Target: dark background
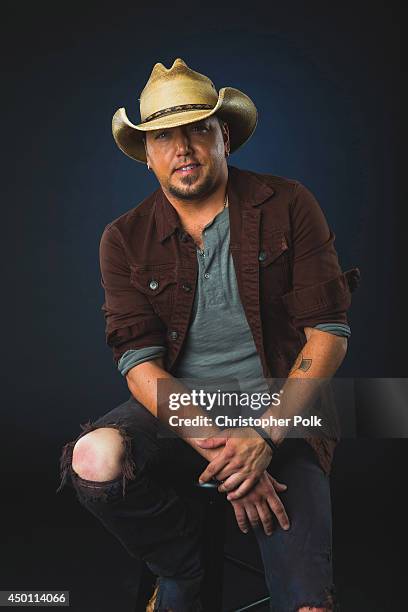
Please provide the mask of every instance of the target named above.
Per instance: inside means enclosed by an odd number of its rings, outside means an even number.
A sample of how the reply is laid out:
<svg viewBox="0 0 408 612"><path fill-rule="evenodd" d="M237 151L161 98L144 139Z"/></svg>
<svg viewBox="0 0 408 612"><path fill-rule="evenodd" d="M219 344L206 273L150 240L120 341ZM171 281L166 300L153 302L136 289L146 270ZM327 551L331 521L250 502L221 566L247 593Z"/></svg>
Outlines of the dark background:
<svg viewBox="0 0 408 612"><path fill-rule="evenodd" d="M248 93L259 109L259 125L252 139L230 159L234 166L300 179L316 195L337 238L336 245L343 270L357 264L363 276L349 318L352 331L348 355L338 375L350 377L406 377L402 289L404 226L399 211L405 179L399 135L402 110L401 13L394 2L338 4L293 2L265 4L149 3L142 7L132 3L2 3L2 185L3 308L2 495L2 561L0 589L71 589L72 610L131 610L137 565L76 501L69 489L57 496L59 455L62 444L78 435L79 424L103 414L130 395L105 345L98 253L100 236L106 224L141 201L157 185L144 166L122 155L111 137L111 116L122 105L134 123L138 122L138 96L157 60L169 67L177 56L183 58L192 68L210 76L218 89L229 84ZM403 598L405 517L404 504L406 440L360 440L346 440L339 446L332 478L336 583L345 612L402 609ZM229 606L239 583L247 589L238 600L243 603L252 587L242 579L228 578ZM241 556L254 555L253 543L232 536L230 547L239 547Z"/></svg>

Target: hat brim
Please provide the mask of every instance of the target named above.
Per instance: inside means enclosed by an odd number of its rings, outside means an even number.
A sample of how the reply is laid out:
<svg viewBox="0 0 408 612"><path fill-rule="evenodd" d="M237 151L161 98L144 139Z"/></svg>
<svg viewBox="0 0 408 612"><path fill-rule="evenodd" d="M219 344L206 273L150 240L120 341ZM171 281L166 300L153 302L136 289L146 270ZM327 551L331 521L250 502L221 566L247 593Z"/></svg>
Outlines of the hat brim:
<svg viewBox="0 0 408 612"><path fill-rule="evenodd" d="M217 104L212 109L204 110L187 111L172 113L145 123L134 125L128 118L124 108L119 108L115 113L112 120L112 131L115 142L125 154L139 162L146 163L146 158L143 137L146 131L176 127L205 119L217 113L229 126L230 142L230 153L234 152L250 138L256 128L258 116L256 107L250 98L242 92L232 87L220 88Z"/></svg>

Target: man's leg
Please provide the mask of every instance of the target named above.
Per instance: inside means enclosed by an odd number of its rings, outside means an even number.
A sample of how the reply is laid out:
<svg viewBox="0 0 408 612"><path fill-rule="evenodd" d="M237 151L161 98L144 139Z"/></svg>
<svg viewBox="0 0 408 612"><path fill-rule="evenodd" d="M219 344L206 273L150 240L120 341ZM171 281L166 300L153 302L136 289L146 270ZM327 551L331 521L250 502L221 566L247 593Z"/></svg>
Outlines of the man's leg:
<svg viewBox="0 0 408 612"><path fill-rule="evenodd" d="M81 504L99 519L102 523L122 544L132 556L143 559L155 575L159 576L159 592L155 610L171 609L181 612L200 609L198 595L203 573L200 542L203 509L195 498L181 494L206 465L205 461L180 438L157 437L166 433L163 425L132 397L127 401L92 423L81 426L83 430L79 437L64 446L61 458L61 482L59 491L66 483L73 487Z"/></svg>
<svg viewBox="0 0 408 612"><path fill-rule="evenodd" d="M271 536L266 536L261 526L254 529L263 560L266 580L271 599L271 611L276 612L328 612L336 609L332 570L331 508L329 480L317 462L314 452L304 440L287 439L272 460L269 471L278 481L287 485L288 489L280 495L290 520L291 525L288 531L281 529L275 520L275 530Z"/></svg>

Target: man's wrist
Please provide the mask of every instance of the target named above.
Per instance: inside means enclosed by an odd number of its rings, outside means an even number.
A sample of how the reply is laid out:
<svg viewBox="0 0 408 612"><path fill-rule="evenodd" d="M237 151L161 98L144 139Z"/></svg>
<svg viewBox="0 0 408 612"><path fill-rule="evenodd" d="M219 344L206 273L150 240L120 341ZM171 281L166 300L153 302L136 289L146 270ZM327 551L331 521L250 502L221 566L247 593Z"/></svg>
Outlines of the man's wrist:
<svg viewBox="0 0 408 612"><path fill-rule="evenodd" d="M266 430L259 426L252 426L253 429L263 438L265 442L271 449L274 454L278 449L279 445L273 440L271 438L269 434Z"/></svg>

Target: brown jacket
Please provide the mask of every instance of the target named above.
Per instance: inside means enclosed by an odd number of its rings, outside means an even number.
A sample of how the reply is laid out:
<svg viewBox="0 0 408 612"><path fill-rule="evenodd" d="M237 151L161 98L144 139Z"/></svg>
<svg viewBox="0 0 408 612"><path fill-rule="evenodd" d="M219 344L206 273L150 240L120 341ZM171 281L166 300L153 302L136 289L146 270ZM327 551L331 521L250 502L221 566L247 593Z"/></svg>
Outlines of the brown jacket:
<svg viewBox="0 0 408 612"><path fill-rule="evenodd" d="M359 275L358 267L342 273L334 246L335 235L329 228L319 205L310 191L298 181L277 176L256 173L229 166L228 190L230 225L230 248L235 268L240 296L266 378L286 378L306 339L303 328L321 323L347 323L346 312L351 302L351 292L358 286ZM183 229L176 211L160 188L135 207L107 225L101 238L100 249L101 282L105 292L105 301L102 307L106 322L106 342L112 348L115 365L126 350L162 345L168 347L164 365L171 374L187 337L195 292L198 267L195 242ZM324 470L329 473L336 441L308 438Z"/></svg>

